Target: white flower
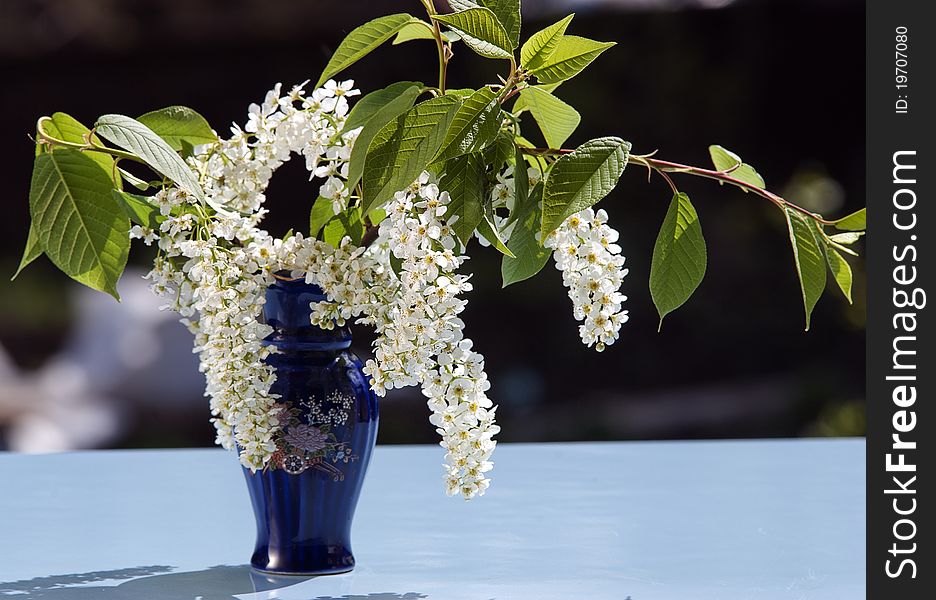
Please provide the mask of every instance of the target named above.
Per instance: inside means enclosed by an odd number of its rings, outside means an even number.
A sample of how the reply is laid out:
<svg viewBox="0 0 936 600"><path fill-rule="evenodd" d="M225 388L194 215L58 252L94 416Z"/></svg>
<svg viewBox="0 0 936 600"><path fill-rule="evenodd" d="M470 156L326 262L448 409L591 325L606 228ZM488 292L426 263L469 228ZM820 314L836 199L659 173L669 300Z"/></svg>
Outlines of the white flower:
<svg viewBox="0 0 936 600"><path fill-rule="evenodd" d="M576 319L583 322L579 329L580 337L586 346L594 346L599 352L618 339L620 326L628 320L628 311L621 308L627 298L619 290L628 271L623 265L625 258L620 255L621 249L616 243L619 233L607 225L607 213L602 209L595 211L590 208L569 216L556 230L549 234L543 244L547 248L552 249L557 268L563 272L563 282L573 303L573 314Z"/></svg>

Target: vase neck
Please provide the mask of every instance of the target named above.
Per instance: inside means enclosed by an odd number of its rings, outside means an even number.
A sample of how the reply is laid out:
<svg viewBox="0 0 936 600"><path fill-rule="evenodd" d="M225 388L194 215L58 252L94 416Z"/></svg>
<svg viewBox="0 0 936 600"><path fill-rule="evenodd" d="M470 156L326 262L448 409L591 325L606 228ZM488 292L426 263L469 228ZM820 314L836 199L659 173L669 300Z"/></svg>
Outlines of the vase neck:
<svg viewBox="0 0 936 600"><path fill-rule="evenodd" d="M311 324L311 304L327 300L326 296L317 285L305 283L304 279L292 280L279 279L267 289L263 314L265 322L273 328L273 332L265 339L266 343L274 345L281 350L304 351L325 351L340 350L350 347L352 338L350 328L346 326L326 330Z"/></svg>

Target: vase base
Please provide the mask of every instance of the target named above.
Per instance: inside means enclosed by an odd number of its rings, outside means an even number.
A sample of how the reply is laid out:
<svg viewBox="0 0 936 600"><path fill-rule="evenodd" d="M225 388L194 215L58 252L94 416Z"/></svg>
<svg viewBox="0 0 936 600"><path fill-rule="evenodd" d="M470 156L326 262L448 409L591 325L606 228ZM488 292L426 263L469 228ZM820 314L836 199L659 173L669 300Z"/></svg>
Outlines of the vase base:
<svg viewBox="0 0 936 600"><path fill-rule="evenodd" d="M350 572L354 569L354 565L329 568L317 570L303 571L281 571L264 569L251 565L252 570L265 575L291 577L307 577L331 575L336 575Z"/></svg>

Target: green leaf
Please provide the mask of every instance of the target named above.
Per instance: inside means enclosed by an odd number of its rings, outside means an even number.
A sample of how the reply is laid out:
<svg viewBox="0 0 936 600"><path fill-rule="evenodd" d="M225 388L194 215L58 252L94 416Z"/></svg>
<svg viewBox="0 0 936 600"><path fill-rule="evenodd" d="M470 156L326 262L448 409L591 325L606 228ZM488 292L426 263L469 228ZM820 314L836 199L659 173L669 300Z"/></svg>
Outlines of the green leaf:
<svg viewBox="0 0 936 600"><path fill-rule="evenodd" d="M844 231L864 231L866 228L866 208L863 208L858 211L840 219L834 222L834 226L838 229Z"/></svg>
<svg viewBox="0 0 936 600"><path fill-rule="evenodd" d="M484 7L484 3L483 0L478 2L470 0L448 0L448 3L451 9L456 12L464 11L473 8Z"/></svg>
<svg viewBox="0 0 936 600"><path fill-rule="evenodd" d="M130 184L134 187L141 191L145 191L151 187L150 183L139 178L124 169L118 167L118 171L123 180Z"/></svg>
<svg viewBox="0 0 936 600"><path fill-rule="evenodd" d="M497 98L497 94L492 88L485 86L475 92L464 101L454 114L453 118L437 156L431 162L437 162L482 150L496 138L501 124L501 110Z"/></svg>
<svg viewBox="0 0 936 600"><path fill-rule="evenodd" d="M499 251L507 257L516 258L513 252L507 246L504 242L493 221L492 215L490 211L486 210L483 218L477 227L478 233Z"/></svg>
<svg viewBox="0 0 936 600"><path fill-rule="evenodd" d="M848 302L852 305L852 281L853 277L851 267L840 253L830 246L824 248L827 262L836 283Z"/></svg>
<svg viewBox="0 0 936 600"><path fill-rule="evenodd" d="M175 183L184 191L204 203L205 197L202 189L195 175L181 157L166 142L147 127L134 119L121 115L112 114L99 117L95 127L96 131L104 138L121 148L131 152L143 159L150 167ZM219 212L228 212L222 207L209 203Z"/></svg>
<svg viewBox="0 0 936 600"><path fill-rule="evenodd" d="M528 109L537 123L546 141L549 148L559 149L575 130L581 121L581 117L577 110L552 94L537 87L533 86L522 90L514 108L516 112L518 106Z"/></svg>
<svg viewBox="0 0 936 600"><path fill-rule="evenodd" d="M532 70L544 65L556 49L574 15L570 14L556 23L547 27L532 35L521 47L521 65L528 70Z"/></svg>
<svg viewBox="0 0 936 600"><path fill-rule="evenodd" d="M560 39L551 55L541 65L531 71L540 83L548 84L561 82L572 78L583 70L601 54L610 47L614 46L616 42L600 42L577 36L563 35Z"/></svg>
<svg viewBox="0 0 936 600"><path fill-rule="evenodd" d="M683 193L676 193L672 199L654 247L650 273L650 290L652 298L660 316L660 327L665 316L686 302L701 282L706 271L707 253L700 223L696 212L687 195Z"/></svg>
<svg viewBox="0 0 936 600"><path fill-rule="evenodd" d="M362 208L366 212L381 205L392 197L394 193L411 185L428 165L439 149L459 104L459 100L452 96L440 96L420 103L383 126L370 143L364 163Z"/></svg>
<svg viewBox="0 0 936 600"><path fill-rule="evenodd" d="M729 175L736 179L762 189L766 187L763 179L753 167L743 162L738 155L718 145L710 145L709 150L712 161L717 171L730 171ZM746 189L740 188L746 192Z"/></svg>
<svg viewBox="0 0 936 600"><path fill-rule="evenodd" d="M401 81L370 93L356 102L348 115L342 130L343 133L366 125L382 108L402 95L413 95L411 88L416 88L416 93L406 107L407 109L412 106L413 101L423 86L420 82Z"/></svg>
<svg viewBox="0 0 936 600"><path fill-rule="evenodd" d="M324 227L323 236L324 241L332 246L337 248L344 237L349 236L355 245L359 245L363 236L364 228L361 217L361 210L357 207L353 207L347 212L343 212L331 219Z"/></svg>
<svg viewBox="0 0 936 600"><path fill-rule="evenodd" d="M550 250L544 248L536 238L539 232L541 217L541 202L543 189L542 185L536 185L527 203L517 210L518 214L518 221L512 232L507 246L515 256L512 258L508 256L503 256L501 268L503 287L533 277L544 267L550 255Z"/></svg>
<svg viewBox="0 0 936 600"><path fill-rule="evenodd" d="M389 39L406 26L419 20L405 13L400 13L380 17L356 28L349 33L340 44L326 66L315 86L317 89L330 78L352 65Z"/></svg>
<svg viewBox="0 0 936 600"><path fill-rule="evenodd" d="M158 230L160 223L166 219L160 212L159 208L152 203L151 198L144 196L129 193L117 190L112 190L113 196L122 207L130 220L135 224L155 230Z"/></svg>
<svg viewBox="0 0 936 600"><path fill-rule="evenodd" d="M460 34L465 44L475 52L488 58L499 59L511 59L513 46L505 29L492 11L486 8L478 7L459 12L443 15L435 15L431 17L435 20L445 24Z"/></svg>
<svg viewBox="0 0 936 600"><path fill-rule="evenodd" d="M49 135L63 141L73 143L84 143L89 139L95 144L103 145L99 137L91 133L90 129L66 113L56 112L48 118L41 121L42 130ZM18 268L12 279L16 278L23 269L44 253L34 226L31 223L26 246ZM108 154L97 152L84 152L86 156L100 166L111 179L118 189L122 189L122 182L113 158ZM41 147L37 143L37 156Z"/></svg>
<svg viewBox="0 0 936 600"><path fill-rule="evenodd" d="M544 190L544 203L542 221L542 234L544 238L563 222L569 216L593 205L606 196L615 186L626 166L631 144L617 137L603 137L584 143L571 153L561 156L553 165L547 177Z"/></svg>
<svg viewBox="0 0 936 600"><path fill-rule="evenodd" d="M364 172L365 162L369 147L374 138L383 127L412 108L415 101L419 94L419 89L412 86L402 91L398 96L390 100L369 118L353 144L351 156L349 161L348 186L352 190L360 180Z"/></svg>
<svg viewBox="0 0 936 600"><path fill-rule="evenodd" d="M11 281L16 279L23 269L44 253L34 226L31 223L27 240L21 260L17 269L13 276L11 277Z"/></svg>
<svg viewBox="0 0 936 600"><path fill-rule="evenodd" d="M495 174L500 172L511 158L515 155L515 147L513 134L503 128L498 133L494 143L485 148L482 154L484 162L490 173Z"/></svg>
<svg viewBox="0 0 936 600"><path fill-rule="evenodd" d="M481 0L477 1L467 0L449 0L448 4L453 11L459 12L480 7L491 10L505 29L512 44L512 48L516 48L519 43L519 38L521 25L520 0Z"/></svg>
<svg viewBox="0 0 936 600"><path fill-rule="evenodd" d="M392 42L392 45L398 45L409 41L423 39L434 40L434 31L432 25L420 19L415 19L408 23L398 30Z"/></svg>
<svg viewBox="0 0 936 600"><path fill-rule="evenodd" d="M529 176L523 154L520 149L515 147L514 178L514 206L510 216L507 222L508 225L514 222L523 213L525 213L530 201ZM541 189L540 194L538 202L542 200Z"/></svg>
<svg viewBox="0 0 936 600"><path fill-rule="evenodd" d="M498 20L504 28L511 45L511 49L515 49L519 45L519 41L521 28L521 19L520 0L484 0L483 4L494 13Z"/></svg>
<svg viewBox="0 0 936 600"><path fill-rule="evenodd" d="M368 214L372 226L377 226L386 218L387 214L385 210L381 209L373 209Z"/></svg>
<svg viewBox="0 0 936 600"><path fill-rule="evenodd" d="M30 189L30 209L39 242L52 262L66 274L91 288L109 293L119 300L116 284L126 264L130 244L128 218L111 193L114 184L98 163L76 150L61 149L36 157Z"/></svg>
<svg viewBox="0 0 936 600"><path fill-rule="evenodd" d="M467 245L477 227L484 218L483 207L484 201L485 167L480 157L476 155L466 155L449 160L446 164L445 172L439 184L441 189L448 191L451 199L444 217L462 244Z"/></svg>
<svg viewBox="0 0 936 600"><path fill-rule="evenodd" d="M176 151L182 151L184 148L183 141L194 146L218 142L217 136L203 116L192 109L184 106L171 106L139 116L136 120L146 126L164 140Z"/></svg>
<svg viewBox="0 0 936 600"><path fill-rule="evenodd" d="M404 26L396 35L392 43L394 45L398 45L409 41L422 39L434 41L434 31L432 26L424 21L418 19ZM440 33L444 40L450 43L458 41L462 38L453 31L444 31Z"/></svg>
<svg viewBox="0 0 936 600"><path fill-rule="evenodd" d="M82 124L66 113L56 112L48 119L41 120L41 126L44 132L58 139L72 143L85 143L88 135L91 134L90 138L93 143L103 145L99 137ZM110 155L100 152L85 152L85 155L100 166L114 182L116 186L120 187L120 178L115 171L115 161Z"/></svg>
<svg viewBox="0 0 936 600"><path fill-rule="evenodd" d="M864 235L864 231L855 231L851 232L842 233L829 236L829 239L837 244L848 245L854 244L856 242Z"/></svg>
<svg viewBox="0 0 936 600"><path fill-rule="evenodd" d="M319 196L314 203L310 211L309 228L308 236L312 237L317 237L322 228L335 216L332 203L330 199Z"/></svg>
<svg viewBox="0 0 936 600"><path fill-rule="evenodd" d="M788 208L784 210L788 226L795 265L800 283L806 318L806 330L809 330L811 314L826 285L826 259L824 251L820 247L808 218L796 211Z"/></svg>

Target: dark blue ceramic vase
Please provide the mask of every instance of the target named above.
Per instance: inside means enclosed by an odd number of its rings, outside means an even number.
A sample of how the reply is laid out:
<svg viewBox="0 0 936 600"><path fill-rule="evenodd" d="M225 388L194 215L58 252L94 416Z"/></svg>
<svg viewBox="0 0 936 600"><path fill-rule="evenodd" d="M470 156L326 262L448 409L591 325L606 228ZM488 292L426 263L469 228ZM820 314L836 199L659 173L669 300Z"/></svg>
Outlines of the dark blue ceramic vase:
<svg viewBox="0 0 936 600"><path fill-rule="evenodd" d="M369 387L359 359L350 351L351 333L347 326L326 331L310 324L310 303L326 300L320 289L303 281L279 280L267 290L264 319L274 330L265 341L279 349L266 360L276 369L276 380L271 391L279 396L277 403L281 431L276 438L277 449L267 469L253 473L244 469L257 524L257 542L250 564L257 570L281 574L315 575L349 572L355 565L350 543L350 531L355 508L377 435L378 419L377 399Z"/></svg>

